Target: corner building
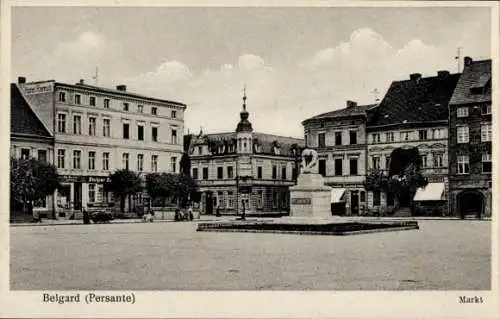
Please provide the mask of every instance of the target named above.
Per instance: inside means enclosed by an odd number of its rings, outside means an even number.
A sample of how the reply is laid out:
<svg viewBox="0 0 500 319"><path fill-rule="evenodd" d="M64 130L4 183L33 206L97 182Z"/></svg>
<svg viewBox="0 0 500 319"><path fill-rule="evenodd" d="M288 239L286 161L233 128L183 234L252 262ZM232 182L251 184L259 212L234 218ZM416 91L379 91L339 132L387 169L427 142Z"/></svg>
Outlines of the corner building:
<svg viewBox="0 0 500 319"><path fill-rule="evenodd" d="M54 160L61 178L63 187L56 193L56 210L61 218L68 211L78 211L85 207L104 205L113 206L114 200L113 195L104 191L103 185L114 170L126 168L144 174L151 172L180 172L179 164L183 149L184 113L187 106L182 103L158 99L128 92L125 85L118 85L115 90L85 84L82 80L75 84L58 83L53 80L27 83L25 78L19 77L18 85L24 97L35 109L54 136ZM126 210L131 210L142 201L140 194L126 202Z"/></svg>
<svg viewBox="0 0 500 319"><path fill-rule="evenodd" d="M201 196L200 210L204 214L242 214L244 209L247 215L284 215L289 213L289 187L295 185L298 169L300 153L303 148L303 141L299 139L254 132L249 119L249 113L246 109L246 96L243 96L243 109L240 114L240 120L234 132L205 134L201 132L190 139L188 149L191 161L191 175L198 185Z"/></svg>
<svg viewBox="0 0 500 319"><path fill-rule="evenodd" d="M463 71L449 104L450 128L450 143L449 147L450 161L450 204L452 215L464 218L468 215L477 216L491 216L492 207L492 93L491 60L480 60L474 61L469 57L465 57Z"/></svg>

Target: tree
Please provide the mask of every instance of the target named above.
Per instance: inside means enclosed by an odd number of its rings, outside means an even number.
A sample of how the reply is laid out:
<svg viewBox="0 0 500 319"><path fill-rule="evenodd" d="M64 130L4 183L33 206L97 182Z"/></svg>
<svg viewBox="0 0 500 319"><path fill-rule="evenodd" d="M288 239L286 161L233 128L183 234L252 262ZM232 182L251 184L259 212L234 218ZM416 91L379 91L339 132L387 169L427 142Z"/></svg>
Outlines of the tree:
<svg viewBox="0 0 500 319"><path fill-rule="evenodd" d="M173 176L173 182L172 192L174 197L182 207L186 206L191 198L191 194L195 192L197 188L195 181L191 177L190 175L181 174L177 174Z"/></svg>
<svg viewBox="0 0 500 319"><path fill-rule="evenodd" d="M166 199L169 198L174 201L179 205L185 207L190 199L192 194L196 191L197 187L193 179L188 175L182 174L160 173L162 174L154 173L146 176L146 188L150 196L154 199L159 198L163 199L163 206L164 208Z"/></svg>
<svg viewBox="0 0 500 319"><path fill-rule="evenodd" d="M163 207L165 207L165 203L166 199L170 196L169 192L171 191L170 186L168 180L168 175L165 173L151 173L146 176L146 189L149 195L153 201L158 198L162 199Z"/></svg>
<svg viewBox="0 0 500 319"><path fill-rule="evenodd" d="M50 163L32 158L28 159L18 159L11 157L10 162L10 190L11 204L20 203L24 205L28 204L31 208L34 201L42 199L54 193L59 186L58 175L56 167Z"/></svg>
<svg viewBox="0 0 500 319"><path fill-rule="evenodd" d="M135 172L131 171L127 169L122 169L114 172L110 174L110 181L105 186L106 190L114 193L120 200L120 212L124 214L125 204L125 200L127 196L135 194L142 191L143 189L142 181L139 175Z"/></svg>
<svg viewBox="0 0 500 319"><path fill-rule="evenodd" d="M367 191L387 191L388 189L388 177L382 170L378 169L372 169L366 177L365 182L365 187Z"/></svg>

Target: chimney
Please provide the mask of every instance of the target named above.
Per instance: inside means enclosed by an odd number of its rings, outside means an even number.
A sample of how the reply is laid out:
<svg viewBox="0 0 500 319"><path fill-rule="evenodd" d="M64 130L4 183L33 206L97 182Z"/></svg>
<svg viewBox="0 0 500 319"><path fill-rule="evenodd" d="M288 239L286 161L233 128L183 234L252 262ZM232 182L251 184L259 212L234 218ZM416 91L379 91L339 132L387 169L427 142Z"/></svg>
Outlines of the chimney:
<svg viewBox="0 0 500 319"><path fill-rule="evenodd" d="M421 77L422 75L419 73L412 73L411 75L410 73L410 78L411 80L415 80L418 81Z"/></svg>
<svg viewBox="0 0 500 319"><path fill-rule="evenodd" d="M357 106L357 102L349 100L346 101L347 108L349 108Z"/></svg>
<svg viewBox="0 0 500 319"><path fill-rule="evenodd" d="M83 85L84 83L84 79L80 79L79 82L80 85Z"/></svg>
<svg viewBox="0 0 500 319"><path fill-rule="evenodd" d="M449 74L449 71L443 70L441 70L437 72L438 77L441 79L443 79L449 76L450 72Z"/></svg>
<svg viewBox="0 0 500 319"><path fill-rule="evenodd" d="M18 77L18 84L25 84L26 82L26 77L20 77L22 76Z"/></svg>
<svg viewBox="0 0 500 319"><path fill-rule="evenodd" d="M126 91L126 85L117 85L116 88L118 91Z"/></svg>
<svg viewBox="0 0 500 319"><path fill-rule="evenodd" d="M466 56L465 58L464 56L464 67L467 66L471 65L473 61L471 57Z"/></svg>

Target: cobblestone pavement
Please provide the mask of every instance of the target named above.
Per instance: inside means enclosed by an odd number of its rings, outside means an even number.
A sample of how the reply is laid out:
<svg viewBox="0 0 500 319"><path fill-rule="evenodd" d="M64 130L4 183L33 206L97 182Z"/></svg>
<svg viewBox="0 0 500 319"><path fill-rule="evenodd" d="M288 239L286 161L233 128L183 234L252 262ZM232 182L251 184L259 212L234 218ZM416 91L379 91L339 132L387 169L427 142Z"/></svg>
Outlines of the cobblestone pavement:
<svg viewBox="0 0 500 319"><path fill-rule="evenodd" d="M24 227L11 227L11 290L203 290L207 289L234 290L461 290L490 289L490 239L491 223L487 221L422 220L419 230L348 236L311 236L241 233L213 233L195 232L196 222L170 223L144 223Z"/></svg>

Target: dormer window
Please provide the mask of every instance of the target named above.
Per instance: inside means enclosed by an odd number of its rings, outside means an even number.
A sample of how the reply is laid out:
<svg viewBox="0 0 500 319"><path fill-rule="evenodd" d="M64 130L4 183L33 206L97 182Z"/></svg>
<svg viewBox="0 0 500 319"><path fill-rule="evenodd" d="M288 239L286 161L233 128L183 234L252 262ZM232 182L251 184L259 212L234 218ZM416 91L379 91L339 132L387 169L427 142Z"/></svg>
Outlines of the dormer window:
<svg viewBox="0 0 500 319"><path fill-rule="evenodd" d="M486 90L491 84L491 75L489 74L482 74L477 81L470 89L471 94L483 94Z"/></svg>
<svg viewBox="0 0 500 319"><path fill-rule="evenodd" d="M225 145L219 145L218 148L218 153L220 154L224 153L225 149Z"/></svg>
<svg viewBox="0 0 500 319"><path fill-rule="evenodd" d="M262 150L262 148L260 144L254 144L254 149L256 153L260 153Z"/></svg>
<svg viewBox="0 0 500 319"><path fill-rule="evenodd" d="M481 114L483 115L487 115L491 114L491 104L486 104L481 106Z"/></svg>
<svg viewBox="0 0 500 319"><path fill-rule="evenodd" d="M280 155L280 148L278 146L274 146L276 147L273 147L273 151L275 155Z"/></svg>
<svg viewBox="0 0 500 319"><path fill-rule="evenodd" d="M233 153L234 151L234 144L230 144L228 147L228 151L229 153Z"/></svg>
<svg viewBox="0 0 500 319"><path fill-rule="evenodd" d="M198 155L202 155L203 153L203 147L202 146L198 146Z"/></svg>

